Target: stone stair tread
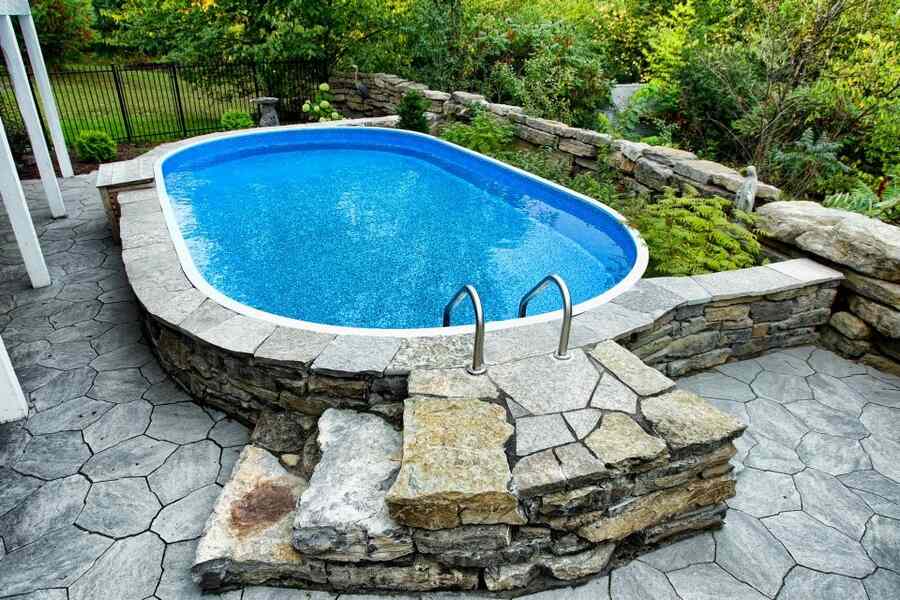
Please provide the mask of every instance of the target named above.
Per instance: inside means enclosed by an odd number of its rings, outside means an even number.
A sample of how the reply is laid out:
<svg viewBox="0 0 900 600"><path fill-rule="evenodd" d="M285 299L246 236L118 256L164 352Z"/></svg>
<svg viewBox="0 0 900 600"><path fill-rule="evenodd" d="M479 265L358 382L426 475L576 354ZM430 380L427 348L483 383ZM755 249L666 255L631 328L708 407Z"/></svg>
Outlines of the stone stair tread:
<svg viewBox="0 0 900 600"><path fill-rule="evenodd" d="M428 529L444 529L469 524L524 524L524 517L519 513L517 500L509 488L511 476L504 446L515 429L506 421L506 412L500 405L473 399L412 397L406 400L404 414L403 459L397 479L388 493L387 500L392 516L408 525Z"/></svg>

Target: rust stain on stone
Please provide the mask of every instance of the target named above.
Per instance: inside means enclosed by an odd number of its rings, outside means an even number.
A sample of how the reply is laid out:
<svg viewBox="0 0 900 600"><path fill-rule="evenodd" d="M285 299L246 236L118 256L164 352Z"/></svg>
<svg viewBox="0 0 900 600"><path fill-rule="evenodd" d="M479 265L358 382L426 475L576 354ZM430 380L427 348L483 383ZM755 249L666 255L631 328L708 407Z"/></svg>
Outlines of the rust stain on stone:
<svg viewBox="0 0 900 600"><path fill-rule="evenodd" d="M231 526L239 536L247 535L253 531L269 526L277 522L285 515L294 510L295 499L290 487L267 481L258 484L235 503L230 512Z"/></svg>

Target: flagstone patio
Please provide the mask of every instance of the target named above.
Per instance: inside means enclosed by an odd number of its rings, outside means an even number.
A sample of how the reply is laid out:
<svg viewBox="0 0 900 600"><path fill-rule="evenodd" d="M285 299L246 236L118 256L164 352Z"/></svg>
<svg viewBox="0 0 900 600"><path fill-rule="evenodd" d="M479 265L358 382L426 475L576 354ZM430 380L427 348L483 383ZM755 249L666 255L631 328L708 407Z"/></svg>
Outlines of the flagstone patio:
<svg viewBox="0 0 900 600"><path fill-rule="evenodd" d="M189 577L197 539L235 459L250 437L246 428L217 411L196 405L165 376L142 339L137 309L91 176L80 176L61 182L70 218L53 222L36 182L24 183L54 284L42 290L30 290L5 216L0 217L0 331L33 408L27 421L0 426L0 598L52 599L183 600L202 596ZM855 599L884 600L900 598L900 379L811 347L801 347L727 365L677 382L748 424L734 459L738 484L724 528L669 545L584 586L539 594L582 599ZM206 597L250 600L325 599L327 593L255 587Z"/></svg>

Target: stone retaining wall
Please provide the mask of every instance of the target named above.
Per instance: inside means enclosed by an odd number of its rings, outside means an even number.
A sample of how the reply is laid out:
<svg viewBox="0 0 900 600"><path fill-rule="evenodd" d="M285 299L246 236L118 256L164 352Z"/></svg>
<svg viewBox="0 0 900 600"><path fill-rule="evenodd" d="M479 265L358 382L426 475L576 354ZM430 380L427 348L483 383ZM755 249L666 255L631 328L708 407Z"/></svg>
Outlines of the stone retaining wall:
<svg viewBox="0 0 900 600"><path fill-rule="evenodd" d="M648 364L675 378L727 362L752 357L770 349L816 343L820 328L829 322L839 283L837 273L814 263L774 263L769 268L786 274L797 273L799 268L820 272L822 278L813 285L769 292L757 283L755 290L747 286L746 281L753 278L751 269L684 278L669 277L643 280L635 290L624 294L613 302L630 307L655 307L658 312L666 306L666 296L677 292L682 297L690 295L691 300L660 316L649 329L617 339ZM707 290L716 288L734 292L715 297Z"/></svg>
<svg viewBox="0 0 900 600"><path fill-rule="evenodd" d="M856 359L884 371L900 374L900 260L900 228L854 213L826 208L814 202L775 202L760 208L759 212L769 236L767 243L774 252L788 257L809 256L842 272L844 277L828 326L822 330L822 343L846 357Z"/></svg>
<svg viewBox="0 0 900 600"><path fill-rule="evenodd" d="M395 114L397 105L404 94L411 90L420 91L430 102L432 121L453 117L467 117L473 104L513 123L518 140L531 146L550 148L574 170L597 170L597 160L602 159L622 174L625 185L634 192L657 192L666 187L679 188L686 184L704 194L732 198L745 178L736 171L721 164L699 159L691 152L619 139L595 131L573 127L560 122L528 116L521 107L488 102L484 96L458 91L450 93L428 89L425 85L386 74L359 74L359 79L368 87L368 95L365 99L356 91L354 78L339 74L330 80L337 108L348 115L371 117ZM757 193L760 202L778 199L781 190L760 182Z"/></svg>
<svg viewBox="0 0 900 600"><path fill-rule="evenodd" d="M165 370L194 397L252 424L265 411L284 411L317 416L330 407L366 410L398 419L409 373L416 369L439 369L465 366L471 359L472 334L422 336L409 338L327 334L316 331L283 327L229 310L193 286L183 272L151 180L153 161L179 143L158 148L140 159L103 166L101 182L117 189L116 209L121 215L123 258L129 279L144 312L149 340ZM841 274L807 259L736 271L691 277L642 280L630 291L606 304L574 316L570 346L584 348L608 339L617 340L664 373L677 376L772 349L814 342L820 325L824 324ZM545 322L486 332L485 351L488 362L507 363L553 351L558 343L559 322ZM342 122L338 124L394 126L396 116Z"/></svg>

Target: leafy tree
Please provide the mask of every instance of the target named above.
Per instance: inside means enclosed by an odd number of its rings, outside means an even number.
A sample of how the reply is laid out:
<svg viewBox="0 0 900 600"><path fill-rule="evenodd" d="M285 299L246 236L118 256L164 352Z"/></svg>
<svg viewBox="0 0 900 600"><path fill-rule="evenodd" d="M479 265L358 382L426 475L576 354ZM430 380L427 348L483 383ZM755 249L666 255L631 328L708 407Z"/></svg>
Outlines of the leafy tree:
<svg viewBox="0 0 900 600"><path fill-rule="evenodd" d="M94 14L90 0L32 0L31 5L32 14L39 37L45 60L53 65L65 62L75 62L94 38L93 24Z"/></svg>
<svg viewBox="0 0 900 600"><path fill-rule="evenodd" d="M111 40L120 46L139 50L151 56L171 58L176 60L205 62L211 59L228 61L263 60L301 60L324 64L330 68L365 44L393 27L397 0L219 0L126 0L120 9L109 12L119 27Z"/></svg>
<svg viewBox="0 0 900 600"><path fill-rule="evenodd" d="M797 141L784 148L777 148L773 151L772 162L775 170L787 191L800 197L812 190L827 188L829 179L847 173L851 170L837 157L842 144L830 141L825 135L816 136L811 128L807 128Z"/></svg>

